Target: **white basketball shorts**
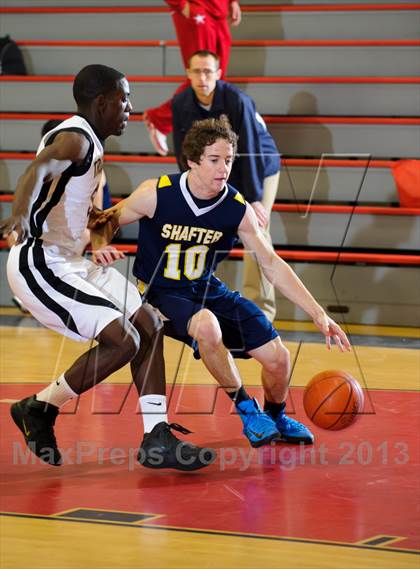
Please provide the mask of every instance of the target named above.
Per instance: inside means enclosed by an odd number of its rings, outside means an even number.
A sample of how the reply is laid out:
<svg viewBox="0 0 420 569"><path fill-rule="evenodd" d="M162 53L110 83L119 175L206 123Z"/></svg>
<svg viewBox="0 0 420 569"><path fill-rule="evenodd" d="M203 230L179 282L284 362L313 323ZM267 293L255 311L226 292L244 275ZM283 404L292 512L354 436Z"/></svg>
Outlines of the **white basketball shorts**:
<svg viewBox="0 0 420 569"><path fill-rule="evenodd" d="M68 256L54 246L44 246L40 241L29 239L23 243L12 247L9 254L7 265L7 275L10 287L37 320L47 327L73 339L80 341L87 341L95 337L112 321L123 316L130 318L141 306L141 297L135 286L131 283L114 267L100 267L82 256Z"/></svg>

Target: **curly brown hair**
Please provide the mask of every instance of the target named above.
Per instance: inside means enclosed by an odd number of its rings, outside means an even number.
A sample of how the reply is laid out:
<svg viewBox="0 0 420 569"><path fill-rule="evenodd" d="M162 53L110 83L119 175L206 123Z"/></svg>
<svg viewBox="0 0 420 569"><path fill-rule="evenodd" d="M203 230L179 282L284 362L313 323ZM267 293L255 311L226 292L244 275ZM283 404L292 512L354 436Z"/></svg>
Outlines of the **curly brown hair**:
<svg viewBox="0 0 420 569"><path fill-rule="evenodd" d="M211 118L194 122L192 126L187 133L183 142L182 147L181 163L184 170L188 169L187 159L199 164L204 152L205 147L213 144L219 139L225 140L232 145L234 157L237 149L237 143L238 137L232 129L228 119L226 115L222 115L217 119Z"/></svg>

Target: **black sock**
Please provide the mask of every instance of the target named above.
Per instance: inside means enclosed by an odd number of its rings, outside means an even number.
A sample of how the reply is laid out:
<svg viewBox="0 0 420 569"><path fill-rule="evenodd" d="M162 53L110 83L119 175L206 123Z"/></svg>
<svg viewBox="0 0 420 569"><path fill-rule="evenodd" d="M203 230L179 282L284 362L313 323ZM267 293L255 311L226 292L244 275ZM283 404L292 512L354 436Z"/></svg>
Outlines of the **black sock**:
<svg viewBox="0 0 420 569"><path fill-rule="evenodd" d="M273 419L276 419L280 413L284 411L286 404L285 402L279 403L272 402L265 399L264 404L264 411L268 413Z"/></svg>
<svg viewBox="0 0 420 569"><path fill-rule="evenodd" d="M239 390L231 392L227 392L227 394L235 403L235 405L237 405L243 401L248 400L250 399L249 395L248 395L243 386L241 386Z"/></svg>

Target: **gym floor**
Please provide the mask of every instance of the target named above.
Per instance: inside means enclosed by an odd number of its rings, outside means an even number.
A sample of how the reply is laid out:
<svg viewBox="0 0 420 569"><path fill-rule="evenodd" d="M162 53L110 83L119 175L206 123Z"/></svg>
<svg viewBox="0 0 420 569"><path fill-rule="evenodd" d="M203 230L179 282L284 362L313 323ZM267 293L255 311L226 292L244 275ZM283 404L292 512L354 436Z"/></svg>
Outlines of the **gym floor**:
<svg viewBox="0 0 420 569"><path fill-rule="evenodd" d="M313 426L316 442L314 447L299 448L283 444L252 450L242 434L240 420L233 414L228 398L216 388L214 380L181 344L166 339L170 420L195 431L186 438L197 444L216 447L219 455L214 465L194 473L147 469L136 463L136 452L142 437L141 420L127 367L93 390L65 407L56 424L57 440L64 453L63 467L49 467L27 453L23 440L7 412L11 402L34 393L62 372L86 347L38 326L30 316L22 316L12 308L2 310L0 387L1 417L1 487L0 564L3 569L149 568L278 568L419 568L419 504L420 350L419 329L347 326L354 348L352 353L327 352L321 336L308 324L287 322L276 323L295 363L287 409L291 416L307 422L302 405L303 386L320 370L344 369L358 379L365 391L365 411L350 428L332 433ZM261 399L258 365L252 361L238 362L247 390Z"/></svg>

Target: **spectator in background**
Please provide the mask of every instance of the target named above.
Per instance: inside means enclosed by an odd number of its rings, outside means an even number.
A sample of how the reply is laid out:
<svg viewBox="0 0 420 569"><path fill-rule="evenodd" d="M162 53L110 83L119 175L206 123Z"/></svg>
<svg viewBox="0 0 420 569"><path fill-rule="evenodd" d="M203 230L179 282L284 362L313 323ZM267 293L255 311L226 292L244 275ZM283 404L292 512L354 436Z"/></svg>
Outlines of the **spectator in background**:
<svg viewBox="0 0 420 569"><path fill-rule="evenodd" d="M229 20L233 26L238 26L241 21L241 10L238 0L164 0L173 9L172 16L185 68L192 54L198 50L210 50L218 55L220 63L221 76L225 75L229 59L231 44L231 36L229 26ZM151 141L155 149L159 154L164 155L168 154L167 135L172 131L172 98L158 107L146 110L144 114L144 119L147 125ZM182 92L189 86L189 81L187 80L178 87L175 94Z"/></svg>
<svg viewBox="0 0 420 569"><path fill-rule="evenodd" d="M173 98L173 131L175 151L179 167L183 170L187 167L182 161L182 144L185 136L195 121L210 118L219 118L222 114L227 116L234 132L238 135L238 156L233 165L229 183L241 191L256 213L259 224L267 240L272 243L270 235L270 213L276 197L280 173L280 156L274 140L268 132L263 119L256 110L254 101L237 87L220 79L222 73L217 55L207 50L202 50L192 54L186 73L192 85ZM264 313L270 322L274 320L276 312L274 288L263 275L252 254L244 254L243 294L257 305Z"/></svg>

